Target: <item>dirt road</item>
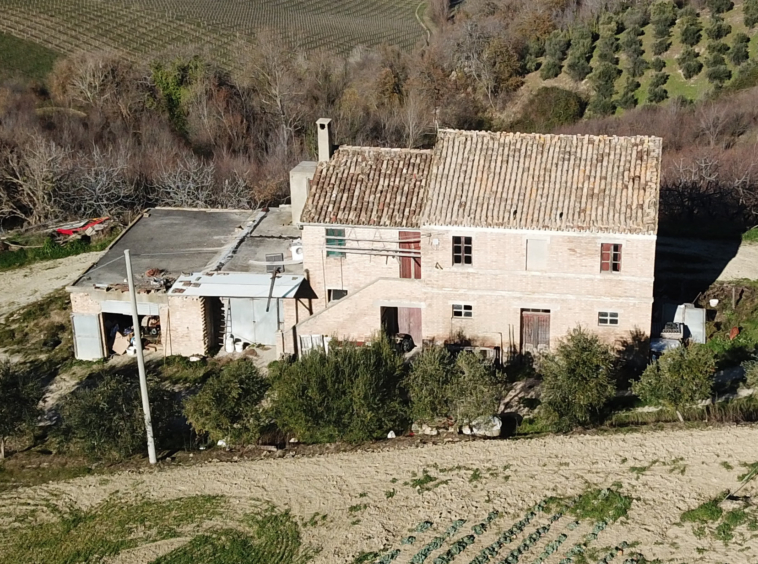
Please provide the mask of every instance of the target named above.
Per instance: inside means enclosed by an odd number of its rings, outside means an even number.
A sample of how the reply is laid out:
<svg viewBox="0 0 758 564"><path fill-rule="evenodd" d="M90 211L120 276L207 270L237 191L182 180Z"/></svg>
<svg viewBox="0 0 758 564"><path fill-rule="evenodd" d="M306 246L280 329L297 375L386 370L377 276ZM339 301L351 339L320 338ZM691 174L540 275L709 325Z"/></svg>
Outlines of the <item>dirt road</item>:
<svg viewBox="0 0 758 564"><path fill-rule="evenodd" d="M68 500L83 507L90 507L117 492L166 500L195 494L220 494L228 497L233 510L240 513L266 499L305 521L316 513L328 515L327 525L302 529L306 541L323 548L315 562L324 564L348 563L363 551L404 548L395 563L407 564L419 547L405 547L400 542L417 523L428 519L442 530L456 519L468 519L468 529L495 508L505 514L460 560L465 563L520 517L531 506L549 495L574 495L590 487L608 487L615 483L621 484L621 491L635 498L628 516L604 530L597 539L598 548L614 546L623 541L640 543L636 548L648 557L673 562L758 562L758 542L744 525L729 543L694 536L692 524L678 524L682 513L738 485L737 475L746 472L741 463L758 462L758 426L737 426L698 430L663 431L599 436L559 436L527 440L465 442L379 451L226 463L209 463L186 467L165 467L104 477L93 476L0 495L0 504L13 500L30 507L44 499ZM145 563L175 546L180 541L147 546L118 555L119 564ZM408 484L412 476L420 476L425 469L442 484L421 493ZM744 487L740 495L758 497L758 479ZM570 537L565 547L589 531L564 529ZM558 552L544 562L559 562Z"/></svg>
<svg viewBox="0 0 758 564"><path fill-rule="evenodd" d="M0 320L11 311L40 299L47 294L74 281L91 265L99 259L102 253L88 253L51 261L40 262L29 266L0 273Z"/></svg>

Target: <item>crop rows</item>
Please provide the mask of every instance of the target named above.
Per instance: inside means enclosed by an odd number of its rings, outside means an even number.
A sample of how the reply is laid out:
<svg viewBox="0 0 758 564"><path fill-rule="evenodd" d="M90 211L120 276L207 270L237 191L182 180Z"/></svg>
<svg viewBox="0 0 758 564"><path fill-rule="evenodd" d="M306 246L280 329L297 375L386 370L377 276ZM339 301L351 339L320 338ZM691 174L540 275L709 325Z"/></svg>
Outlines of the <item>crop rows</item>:
<svg viewBox="0 0 758 564"><path fill-rule="evenodd" d="M463 553L491 528L492 524L499 515L497 511L490 513L484 521L471 527L471 533L466 533L458 539L452 539L466 522L459 520L418 549L409 560L410 564L502 564L545 564L549 562L572 564L578 561L579 555L583 555L609 523L602 520L596 522L590 532L583 534L578 529L580 521L573 521L564 525L564 532L555 531L557 523L565 514L560 510L551 516L541 525L531 523L547 510L547 499L536 505L508 529L497 534L494 542L478 549L466 558ZM629 546L625 541L602 556L600 563L607 564L617 560L625 564L635 564L640 555L629 555L619 558ZM372 564L389 564L398 559L407 560L409 554L401 558L403 552L408 550L401 547L390 550ZM402 540L403 547L415 544L416 536L410 536ZM561 547L570 537L574 537L576 544L567 549ZM417 527L415 532L422 532L431 527L431 522L425 522L426 528ZM530 523L535 527L528 531ZM572 501L564 510L571 506Z"/></svg>
<svg viewBox="0 0 758 564"><path fill-rule="evenodd" d="M295 48L304 50L327 49L345 54L359 45L374 46L385 43L409 48L421 37L422 31L414 15L415 1L401 0L384 0L373 2L351 0L337 4L323 0L0 0L0 30L38 43L62 53L107 50L118 51L134 59L142 55L189 46L206 50L213 59L229 67L242 65L241 48L263 30L270 30Z"/></svg>

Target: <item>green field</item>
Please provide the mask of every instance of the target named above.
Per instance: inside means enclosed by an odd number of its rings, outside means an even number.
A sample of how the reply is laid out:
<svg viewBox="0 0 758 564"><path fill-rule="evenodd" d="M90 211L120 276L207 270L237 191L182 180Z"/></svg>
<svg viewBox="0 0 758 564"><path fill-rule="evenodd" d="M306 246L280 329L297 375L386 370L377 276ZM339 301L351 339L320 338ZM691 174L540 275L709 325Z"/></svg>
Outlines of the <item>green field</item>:
<svg viewBox="0 0 758 564"><path fill-rule="evenodd" d="M12 78L17 78L37 80L43 80L50 71L56 59L59 55L55 52L31 41L24 40L9 34L0 32L0 80Z"/></svg>
<svg viewBox="0 0 758 564"><path fill-rule="evenodd" d="M245 47L262 31L269 30L294 48L309 51L321 49L347 54L358 46L372 47L383 44L396 44L408 50L424 37L424 30L415 16L420 0L384 0L373 2L347 0L336 3L325 0L281 0L274 2L262 0L70 0L63 2L52 0L0 0L0 31L34 42L61 53L84 51L114 50L138 59L146 54L187 50L198 50L231 67L240 68L244 63Z"/></svg>

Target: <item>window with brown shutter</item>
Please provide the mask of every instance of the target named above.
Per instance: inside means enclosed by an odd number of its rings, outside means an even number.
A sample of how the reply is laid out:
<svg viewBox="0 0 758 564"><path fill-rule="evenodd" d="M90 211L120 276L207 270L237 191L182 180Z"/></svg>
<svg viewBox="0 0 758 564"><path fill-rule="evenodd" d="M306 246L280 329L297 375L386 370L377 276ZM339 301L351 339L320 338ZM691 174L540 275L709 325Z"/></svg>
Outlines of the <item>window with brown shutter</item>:
<svg viewBox="0 0 758 564"><path fill-rule="evenodd" d="M622 244L611 244L603 243L601 246L601 272L620 272L621 270Z"/></svg>

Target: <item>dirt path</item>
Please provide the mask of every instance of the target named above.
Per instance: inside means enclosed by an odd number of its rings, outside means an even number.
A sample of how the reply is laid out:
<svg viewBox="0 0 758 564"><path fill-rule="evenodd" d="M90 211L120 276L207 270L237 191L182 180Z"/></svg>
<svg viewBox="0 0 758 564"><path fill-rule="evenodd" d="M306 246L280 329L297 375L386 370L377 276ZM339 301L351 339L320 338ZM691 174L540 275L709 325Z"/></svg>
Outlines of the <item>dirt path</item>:
<svg viewBox="0 0 758 564"><path fill-rule="evenodd" d="M758 280L758 244L752 243L739 244L726 241L685 239L681 238L659 237L656 260L656 276L682 277L689 278L693 277L724 281L740 279Z"/></svg>
<svg viewBox="0 0 758 564"><path fill-rule="evenodd" d="M47 294L76 280L87 268L98 260L103 253L87 253L61 259L37 263L29 266L0 273L0 320L10 312L22 306L40 299Z"/></svg>
<svg viewBox="0 0 758 564"><path fill-rule="evenodd" d="M458 560L465 563L545 496L578 494L588 487L607 487L618 481L623 492L636 498L627 520L623 519L604 530L596 542L598 548L616 545L623 541L640 543L635 550L672 562L758 562L758 544L755 539L725 543L694 536L691 524L677 525L683 511L738 485L737 476L745 471L741 464L758 461L758 426L736 426L699 430L664 431L600 436L550 437L540 439L458 443L402 449L229 463L210 463L188 467L162 468L102 477L93 476L0 495L0 505L12 501L32 505L42 499L68 499L84 507L92 506L117 491L163 499L202 494L227 495L235 512L242 512L262 499L292 510L294 515L306 521L315 513L328 515L327 525L302 529L306 541L323 548L316 563L348 563L362 551L402 548L397 564L407 564L420 546L404 547L399 542L419 522L430 519L440 531L456 519L468 519L466 531L495 508L506 514ZM146 547L118 556L119 564L146 563L175 544L169 543L164 551L160 546ZM419 493L406 483L425 469L439 480L450 480L430 491ZM758 479L743 488L741 495L758 497ZM561 557L557 553L544 562L557 562ZM473 480L473 471L479 469L481 477ZM648 470L629 470L650 465L656 461ZM587 531L568 533L579 538Z"/></svg>

